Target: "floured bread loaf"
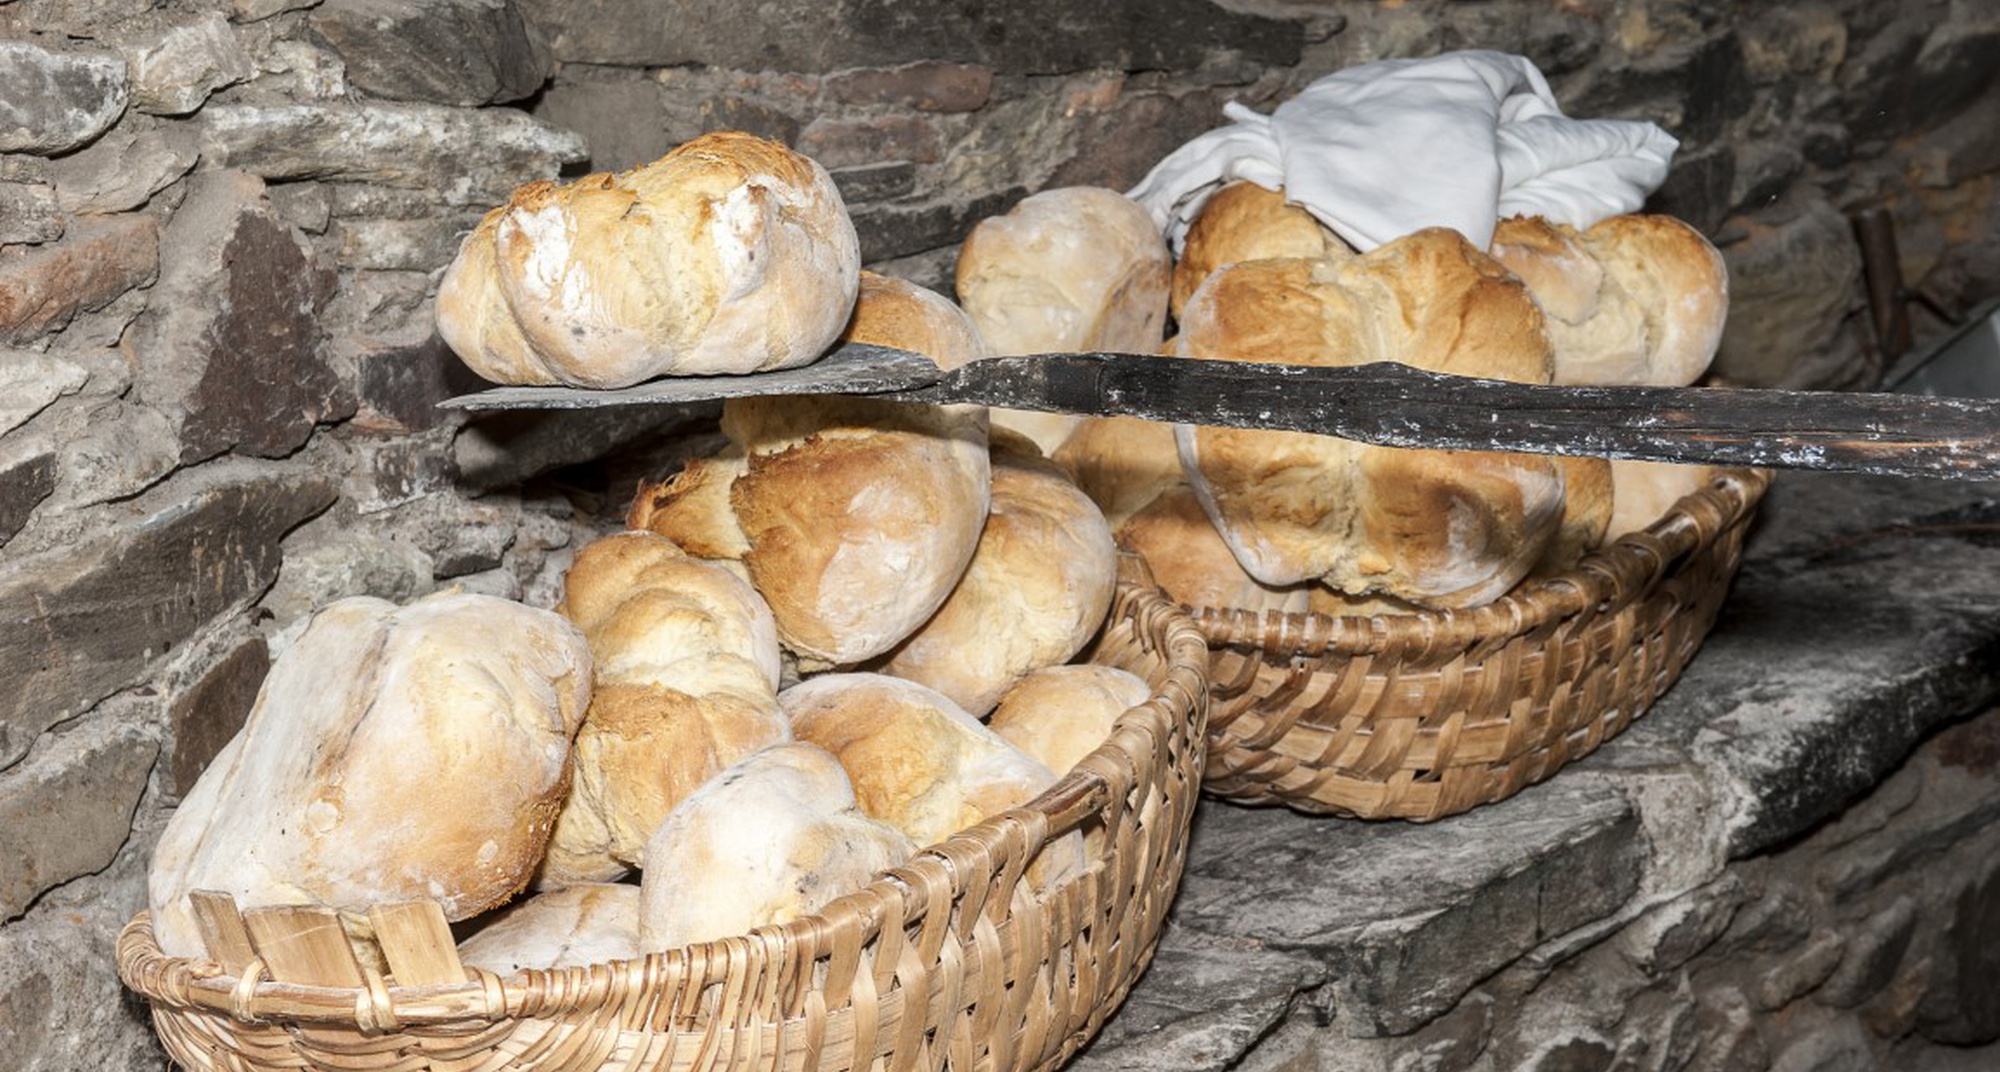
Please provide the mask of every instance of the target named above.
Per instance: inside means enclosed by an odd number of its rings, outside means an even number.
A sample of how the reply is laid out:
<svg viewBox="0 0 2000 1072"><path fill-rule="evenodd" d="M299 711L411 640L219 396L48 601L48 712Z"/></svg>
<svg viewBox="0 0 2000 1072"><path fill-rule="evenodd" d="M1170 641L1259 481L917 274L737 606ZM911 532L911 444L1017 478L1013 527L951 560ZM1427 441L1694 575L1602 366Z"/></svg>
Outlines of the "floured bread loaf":
<svg viewBox="0 0 2000 1072"><path fill-rule="evenodd" d="M901 830L920 847L933 844L992 815L1024 804L1056 782L1050 768L1012 745L936 691L910 681L879 674L847 673L809 678L779 695L796 737L831 751L847 772L862 811ZM1064 838L1053 844L1030 871L1039 886L1081 867L1081 841Z"/></svg>
<svg viewBox="0 0 2000 1072"><path fill-rule="evenodd" d="M562 612L585 634L595 658L595 686L582 728L575 738L575 783L557 824L539 880L545 888L613 878L642 863L647 838L677 803L723 769L759 749L789 739L789 726L776 704L780 654L772 615L753 588L720 565L688 556L667 539L649 532L626 532L598 539L580 550L566 576Z"/></svg>
<svg viewBox="0 0 2000 1072"><path fill-rule="evenodd" d="M1139 555L1162 591L1173 600L1192 607L1238 608L1289 614L1307 612L1313 584L1269 587L1245 572L1208 517L1193 490L1183 483L1169 488L1119 526L1115 537L1119 547Z"/></svg>
<svg viewBox="0 0 2000 1072"><path fill-rule="evenodd" d="M579 967L639 957L640 887L631 884L590 882L544 892L501 910L496 917L459 945L460 960L466 965L506 976L525 969L547 970Z"/></svg>
<svg viewBox="0 0 2000 1072"><path fill-rule="evenodd" d="M376 903L425 898L437 900L450 920L464 919L506 901L526 884L542 854L569 783L571 745L589 698L592 658L581 634L559 615L493 597L452 592L430 595L403 607L370 596L339 600L321 609L273 665L244 727L218 755L171 817L154 852L147 895L161 949L174 956L200 956L202 947L186 894L209 889L233 895L240 905L323 904L346 914L352 929Z"/></svg>
<svg viewBox="0 0 2000 1072"><path fill-rule="evenodd" d="M819 747L798 741L766 748L732 766L680 804L651 836L646 855L657 864L643 872L639 944L648 953L748 933L754 927L789 922L865 885L879 873L904 863L916 849L902 833L861 813L841 764Z"/></svg>
<svg viewBox="0 0 2000 1072"><path fill-rule="evenodd" d="M1550 458L1524 455L1391 449L1293 432L1183 427L1176 429L1183 467L1204 508L1244 570L1266 586L1283 587L1314 579L1353 595L1381 593L1428 606L1472 606L1493 600L1527 574L1554 533L1562 510L1562 473ZM1230 265L1210 275L1185 308L1175 348L1186 357L1342 365L1392 359L1435 371L1535 383L1549 383L1552 358L1542 316L1520 282L1453 231L1429 228L1350 260L1266 259Z"/></svg>
<svg viewBox="0 0 2000 1072"><path fill-rule="evenodd" d="M529 182L481 220L444 274L435 305L439 334L476 373L499 383L616 388L658 376L748 372L804 365L824 352L845 325L856 295L859 255L856 234L832 180L818 164L776 143L727 131L690 140L654 163L616 174L592 174L568 184Z"/></svg>
<svg viewBox="0 0 2000 1072"><path fill-rule="evenodd" d="M1060 775L1068 773L1081 759L1106 741L1118 716L1150 699L1151 689L1139 676L1115 667L1091 664L1071 664L1043 668L1020 679L1002 698L988 724L992 730Z"/></svg>
<svg viewBox="0 0 2000 1072"><path fill-rule="evenodd" d="M945 604L880 665L879 670L935 688L976 718L992 710L1003 692L1029 671L1070 660L1099 628L1109 608L1116 576L1116 550L1101 511L1029 442L995 429L990 512L969 565Z"/></svg>
<svg viewBox="0 0 2000 1072"><path fill-rule="evenodd" d="M938 611L970 561L986 518L990 483L986 410L976 406L930 406L834 396L729 398L721 425L740 461L729 454L640 491L627 523L681 540L700 553L740 557L775 616L780 639L806 663L820 668L851 665L887 652ZM865 290L844 338L923 351L948 368L977 358L976 339L954 306L901 281L878 279Z"/></svg>
<svg viewBox="0 0 2000 1072"><path fill-rule="evenodd" d="M1085 417L1051 457L1089 498L1098 504L1108 524L1116 528L1169 489L1186 483L1171 425L1128 417Z"/></svg>
<svg viewBox="0 0 2000 1072"><path fill-rule="evenodd" d="M1564 489L1562 514L1557 529L1534 572L1540 574L1559 572L1574 566L1584 554L1603 544L1613 513L1613 480L1611 462L1605 458L1586 456L1558 456L1553 459L1562 472Z"/></svg>
<svg viewBox="0 0 2000 1072"><path fill-rule="evenodd" d="M1145 209L1113 190L1095 187L1062 187L1030 195L1004 215L983 219L962 242L955 272L955 292L972 321L997 354L1008 355L1076 351L1153 353L1163 336L1172 266L1165 240ZM1028 435L1045 453L1052 453L1078 421L1074 415L1000 409L994 412L994 423Z"/></svg>
<svg viewBox="0 0 2000 1072"><path fill-rule="evenodd" d="M1499 222L1491 253L1524 281L1545 313L1555 350L1555 382L1575 385L1691 385L1707 370L1721 338L1728 305L1726 268L1718 251L1692 227L1668 216L1623 215L1609 218L1584 231L1537 217L1513 217Z"/></svg>
<svg viewBox="0 0 2000 1072"><path fill-rule="evenodd" d="M1177 318L1201 282L1217 269L1235 263L1272 258L1349 259L1356 255L1346 243L1303 208L1287 203L1284 194L1248 181L1236 181L1222 187L1205 202L1189 227L1172 277L1171 310Z"/></svg>
<svg viewBox="0 0 2000 1072"><path fill-rule="evenodd" d="M1612 509L1605 538L1606 542L1650 526L1683 498L1708 485L1720 471L1717 467L1619 459L1610 460Z"/></svg>

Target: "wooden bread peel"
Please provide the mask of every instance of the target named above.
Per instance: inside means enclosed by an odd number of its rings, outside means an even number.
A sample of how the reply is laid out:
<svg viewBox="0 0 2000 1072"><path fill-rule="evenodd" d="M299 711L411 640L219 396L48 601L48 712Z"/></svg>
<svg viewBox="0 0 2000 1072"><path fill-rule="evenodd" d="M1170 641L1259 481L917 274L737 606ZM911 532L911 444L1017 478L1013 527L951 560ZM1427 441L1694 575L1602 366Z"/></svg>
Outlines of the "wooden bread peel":
<svg viewBox="0 0 2000 1072"><path fill-rule="evenodd" d="M1535 385L1439 374L1389 362L1337 368L1103 353L1057 353L979 360L950 371L911 351L846 342L809 366L753 374L664 378L613 390L530 386L499 387L446 400L441 406L466 410L565 409L674 404L756 395L840 394L939 404L967 403L1089 415L1122 415L1162 422L1310 432L1382 446L1519 452L1980 480L2000 478L2000 400L1875 393L1724 388Z"/></svg>

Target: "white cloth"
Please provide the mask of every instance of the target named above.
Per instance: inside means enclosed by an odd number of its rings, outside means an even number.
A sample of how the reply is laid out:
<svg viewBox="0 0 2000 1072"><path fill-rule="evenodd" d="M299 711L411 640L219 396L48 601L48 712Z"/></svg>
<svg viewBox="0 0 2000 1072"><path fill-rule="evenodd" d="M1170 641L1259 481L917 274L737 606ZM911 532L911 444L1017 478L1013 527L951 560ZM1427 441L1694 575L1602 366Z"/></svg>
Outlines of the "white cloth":
<svg viewBox="0 0 2000 1072"><path fill-rule="evenodd" d="M1162 160L1128 195L1148 209L1179 251L1188 224L1211 192L1238 178L1284 193L1362 252L1426 226L1455 227L1479 249L1488 249L1496 222L1509 215L1538 215L1583 229L1612 215L1635 211L1664 179L1678 142L1658 126L1646 122L1571 119L1563 116L1543 76L1526 57L1490 51L1462 51L1426 59L1384 61L1347 68L1318 80L1265 116L1232 102L1223 111L1235 123L1198 136Z"/></svg>

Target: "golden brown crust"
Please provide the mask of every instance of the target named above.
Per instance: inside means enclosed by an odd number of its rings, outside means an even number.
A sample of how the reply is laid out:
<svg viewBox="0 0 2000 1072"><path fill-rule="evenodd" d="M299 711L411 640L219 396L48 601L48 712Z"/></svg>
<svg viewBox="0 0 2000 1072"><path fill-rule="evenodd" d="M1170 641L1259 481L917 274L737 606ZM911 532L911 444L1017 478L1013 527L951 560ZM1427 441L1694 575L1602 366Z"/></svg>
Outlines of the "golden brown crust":
<svg viewBox="0 0 2000 1072"><path fill-rule="evenodd" d="M1245 261L1275 258L1344 259L1354 256L1352 249L1304 209L1287 202L1284 194L1244 180L1223 186L1205 202L1190 225L1173 273L1170 308L1176 318L1201 282L1220 267Z"/></svg>

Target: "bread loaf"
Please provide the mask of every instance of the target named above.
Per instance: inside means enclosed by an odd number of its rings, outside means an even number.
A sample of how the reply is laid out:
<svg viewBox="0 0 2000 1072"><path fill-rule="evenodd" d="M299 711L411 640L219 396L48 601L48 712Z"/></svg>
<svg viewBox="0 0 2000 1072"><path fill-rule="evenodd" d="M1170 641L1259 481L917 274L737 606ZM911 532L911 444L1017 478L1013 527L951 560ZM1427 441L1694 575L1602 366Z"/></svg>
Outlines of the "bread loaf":
<svg viewBox="0 0 2000 1072"><path fill-rule="evenodd" d="M742 462L727 456L641 490L628 519L634 526L692 541L703 553L738 554L772 609L781 641L806 663L820 668L852 665L887 652L938 611L970 561L986 518L991 481L984 407L922 405L832 396L732 398L724 406L722 428ZM867 287L843 338L922 351L948 368L978 358L977 339L954 306L912 285L883 278Z"/></svg>
<svg viewBox="0 0 2000 1072"><path fill-rule="evenodd" d="M1172 260L1163 237L1145 210L1116 191L1095 187L1064 187L1033 193L1004 215L983 219L962 242L955 272L955 290L969 317L997 354L1009 355L1072 351L1153 352L1164 335ZM1074 415L1000 409L994 413L995 423L1027 435L1046 453L1052 453L1078 421Z"/></svg>
<svg viewBox="0 0 2000 1072"><path fill-rule="evenodd" d="M1611 462L1605 458L1588 456L1555 456L1554 460L1562 473L1564 490L1561 516L1555 533L1533 573L1549 574L1571 569L1586 553L1603 544L1613 513L1613 482Z"/></svg>
<svg viewBox="0 0 2000 1072"><path fill-rule="evenodd" d="M1116 552L1110 531L1097 507L1025 439L1009 441L1005 432L995 431L990 511L969 566L938 612L888 655L879 670L937 689L974 717L985 716L1014 682L1035 669L1068 661L1100 627L1109 607L1116 576Z"/></svg>
<svg viewBox="0 0 2000 1072"><path fill-rule="evenodd" d="M639 957L640 888L636 885L592 882L544 892L507 907L459 945L460 960L468 967L483 969L504 976L526 969L546 970L582 967Z"/></svg>
<svg viewBox="0 0 2000 1072"><path fill-rule="evenodd" d="M668 539L648 532L626 532L598 539L581 549L566 575L561 612L583 632L595 657L595 687L575 747L575 783L558 821L539 880L547 888L613 878L642 865L645 841L675 805L724 768L766 746L789 739L789 727L776 702L780 657L771 613L753 589L720 565L687 556Z"/></svg>
<svg viewBox="0 0 2000 1072"><path fill-rule="evenodd" d="M1172 425L1120 416L1085 418L1050 457L1098 507L1114 530L1169 489L1186 484Z"/></svg>
<svg viewBox="0 0 2000 1072"><path fill-rule="evenodd" d="M1106 741L1118 716L1150 699L1151 689L1143 679L1120 668L1091 664L1070 664L1043 668L1023 677L1004 694L988 724L990 729L1061 776L1072 770L1078 762Z"/></svg>
<svg viewBox="0 0 2000 1072"><path fill-rule="evenodd" d="M1184 483L1172 486L1126 520L1115 533L1118 547L1138 555L1161 590L1174 601L1193 607L1236 608L1289 614L1307 612L1312 583L1279 587L1264 585L1245 571L1213 525L1192 489Z"/></svg>
<svg viewBox="0 0 2000 1072"><path fill-rule="evenodd" d="M800 741L765 748L734 765L682 802L655 831L647 847L647 858L658 863L643 874L639 942L645 952L660 952L699 942L745 934L759 926L787 922L859 889L880 872L904 863L916 848L899 832L860 813L842 766L822 749Z"/></svg>
<svg viewBox="0 0 2000 1072"><path fill-rule="evenodd" d="M1449 607L1478 605L1499 596L1527 573L1555 532L1563 501L1560 469L1546 456L1376 448L1329 437L1287 432L1183 426L1176 430L1183 466L1202 505L1244 569L1264 585L1278 588L1316 579L1347 594L1383 593L1420 604ZM1547 384L1553 362L1541 314L1520 282L1453 231L1430 228L1350 260L1267 259L1234 264L1211 274L1188 302L1175 348L1186 357L1335 365L1394 360L1441 372Z"/></svg>
<svg viewBox="0 0 2000 1072"><path fill-rule="evenodd" d="M240 905L321 904L339 910L359 933L369 905L429 897L454 921L497 906L523 887L540 859L570 781L570 747L590 696L591 654L581 634L559 615L489 596L446 591L401 607L369 596L339 600L322 608L273 664L244 727L218 755L167 823L153 857L147 892L157 938L170 956L201 956L202 948L186 894L209 889L233 895Z"/></svg>
<svg viewBox="0 0 2000 1072"><path fill-rule="evenodd" d="M1221 267L1247 261L1276 258L1349 259L1356 253L1305 209L1288 203L1282 191L1273 191L1250 181L1236 181L1223 186L1205 201L1189 227L1172 277L1171 310L1176 319L1202 280Z"/></svg>
<svg viewBox="0 0 2000 1072"><path fill-rule="evenodd" d="M856 234L832 181L818 164L774 142L727 131L692 139L649 165L616 174L593 174L563 185L543 181L525 184L470 232L441 280L435 309L440 335L475 372L498 383L616 388L658 376L748 372L797 366L818 358L840 333L855 301L859 256Z"/></svg>
<svg viewBox="0 0 2000 1072"><path fill-rule="evenodd" d="M1649 527L1682 499L1711 483L1720 471L1716 467L1620 459L1612 459L1610 463L1612 508L1605 538L1606 542Z"/></svg>
<svg viewBox="0 0 2000 1072"><path fill-rule="evenodd" d="M1692 227L1670 217L1655 215L1612 216L1583 231L1537 217L1512 217L1498 223L1491 255L1523 279L1546 316L1555 351L1555 382L1580 385L1689 385L1706 372L1719 343L1727 312L1727 274L1720 253Z"/></svg>

